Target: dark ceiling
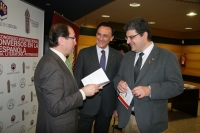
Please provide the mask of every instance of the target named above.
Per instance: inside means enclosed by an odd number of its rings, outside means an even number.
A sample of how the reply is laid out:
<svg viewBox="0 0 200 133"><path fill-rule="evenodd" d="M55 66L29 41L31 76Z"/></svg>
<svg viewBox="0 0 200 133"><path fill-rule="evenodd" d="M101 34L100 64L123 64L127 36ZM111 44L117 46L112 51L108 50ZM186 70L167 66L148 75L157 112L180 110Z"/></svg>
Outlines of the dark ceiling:
<svg viewBox="0 0 200 133"><path fill-rule="evenodd" d="M41 10L42 8L45 12L44 27L44 34L48 34L50 27L51 27L53 15L54 11L58 13L62 13L63 16L73 22L74 21L91 12L113 1L113 0L75 0L21 0L29 3L31 3L30 4L40 8ZM45 5L48 3L52 5L49 6Z"/></svg>

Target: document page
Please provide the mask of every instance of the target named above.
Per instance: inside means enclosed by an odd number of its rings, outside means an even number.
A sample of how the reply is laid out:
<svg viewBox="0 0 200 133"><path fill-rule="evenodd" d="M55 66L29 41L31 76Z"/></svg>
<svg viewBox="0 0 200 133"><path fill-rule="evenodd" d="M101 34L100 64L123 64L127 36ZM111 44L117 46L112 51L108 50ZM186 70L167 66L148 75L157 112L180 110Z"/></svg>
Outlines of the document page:
<svg viewBox="0 0 200 133"><path fill-rule="evenodd" d="M86 86L88 84L98 84L101 86L98 88L103 88L103 86L104 86L110 82L108 78L102 68L99 69L87 76L81 80L84 86Z"/></svg>
<svg viewBox="0 0 200 133"><path fill-rule="evenodd" d="M118 98L127 109L130 107L130 104L132 100L133 96L131 91L129 87L128 86L128 90L127 93L119 93Z"/></svg>

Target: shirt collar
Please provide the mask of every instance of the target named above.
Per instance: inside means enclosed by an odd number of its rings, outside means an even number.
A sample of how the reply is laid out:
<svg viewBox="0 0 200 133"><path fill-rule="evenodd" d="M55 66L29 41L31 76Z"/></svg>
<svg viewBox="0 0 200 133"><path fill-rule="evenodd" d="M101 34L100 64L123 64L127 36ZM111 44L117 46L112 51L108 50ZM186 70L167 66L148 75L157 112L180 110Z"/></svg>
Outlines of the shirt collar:
<svg viewBox="0 0 200 133"><path fill-rule="evenodd" d="M99 48L97 44L96 46L97 52L100 53L101 53L102 49L103 50L106 52L104 53L108 53L109 47L108 45L105 49L103 49Z"/></svg>
<svg viewBox="0 0 200 133"><path fill-rule="evenodd" d="M54 49L55 48L50 48L50 50L51 50L60 57L63 61L64 63L66 61L66 57L60 52L59 51Z"/></svg>
<svg viewBox="0 0 200 133"><path fill-rule="evenodd" d="M151 44L143 51L144 55L148 57L154 46L153 42L151 42ZM138 52L138 54L139 54L139 53Z"/></svg>

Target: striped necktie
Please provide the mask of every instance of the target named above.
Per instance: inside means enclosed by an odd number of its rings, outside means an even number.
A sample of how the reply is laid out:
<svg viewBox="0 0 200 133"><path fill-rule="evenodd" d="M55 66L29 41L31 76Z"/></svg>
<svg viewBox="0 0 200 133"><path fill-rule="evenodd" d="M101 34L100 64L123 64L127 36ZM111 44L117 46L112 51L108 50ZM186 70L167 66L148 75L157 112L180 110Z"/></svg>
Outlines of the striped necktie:
<svg viewBox="0 0 200 133"><path fill-rule="evenodd" d="M134 67L134 80L136 83L136 80L139 74L141 67L142 61L142 57L144 54L142 51L139 55L139 57Z"/></svg>

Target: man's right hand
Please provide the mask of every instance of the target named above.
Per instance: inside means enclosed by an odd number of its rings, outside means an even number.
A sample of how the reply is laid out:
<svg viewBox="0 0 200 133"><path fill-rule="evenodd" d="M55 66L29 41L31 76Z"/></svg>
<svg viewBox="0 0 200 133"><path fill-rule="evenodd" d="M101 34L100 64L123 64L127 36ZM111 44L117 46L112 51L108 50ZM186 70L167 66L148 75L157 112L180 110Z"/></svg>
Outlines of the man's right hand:
<svg viewBox="0 0 200 133"><path fill-rule="evenodd" d="M118 86L117 87L119 92L126 93L128 89L128 85L125 81L121 80L118 84Z"/></svg>
<svg viewBox="0 0 200 133"><path fill-rule="evenodd" d="M85 86L81 89L84 91L84 92L86 96L92 96L98 92L99 92L99 85L97 84L89 84Z"/></svg>

